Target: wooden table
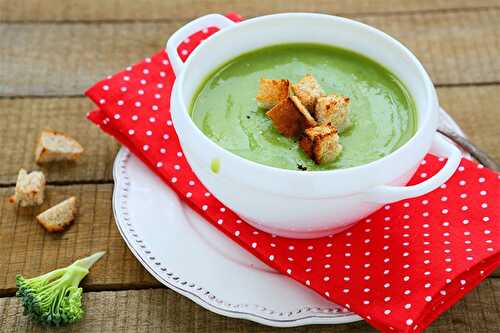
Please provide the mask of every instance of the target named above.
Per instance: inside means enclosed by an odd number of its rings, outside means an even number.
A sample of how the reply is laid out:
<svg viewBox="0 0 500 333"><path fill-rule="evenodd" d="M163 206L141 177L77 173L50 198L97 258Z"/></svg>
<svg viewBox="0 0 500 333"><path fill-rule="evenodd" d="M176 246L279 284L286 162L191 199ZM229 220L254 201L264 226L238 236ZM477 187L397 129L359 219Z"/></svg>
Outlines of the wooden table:
<svg viewBox="0 0 500 333"><path fill-rule="evenodd" d="M375 26L396 37L413 50L426 67L438 89L441 104L460 124L471 139L500 161L499 126L500 118L500 0L419 0L409 1L389 0L247 1L97 0L0 0L0 328L1 332L45 331L24 318L21 307L15 296L15 274L20 272L27 276L34 276L70 263L75 259L99 250L106 250L107 254L94 268L84 283L86 318L79 324L69 327L68 331L91 332L127 331L134 332L264 332L281 331L246 321L226 318L209 312L162 286L144 270L124 244L115 226L111 206L113 159L120 145L85 120L85 114L94 107L81 93L98 80L160 49L170 34L189 20L205 13L234 10L247 17L286 11L310 11L336 14L353 18ZM72 133L86 148L85 157L76 165L54 165L43 168L48 177L47 199L41 208L15 210L5 200L13 191L19 167L34 169L33 152L35 138L44 126ZM498 271L431 325L427 332L500 332L500 275ZM74 225L63 235L49 235L34 222L33 215L71 194L78 196L81 204L79 217ZM335 326L313 326L289 329L294 332L373 332L366 323Z"/></svg>

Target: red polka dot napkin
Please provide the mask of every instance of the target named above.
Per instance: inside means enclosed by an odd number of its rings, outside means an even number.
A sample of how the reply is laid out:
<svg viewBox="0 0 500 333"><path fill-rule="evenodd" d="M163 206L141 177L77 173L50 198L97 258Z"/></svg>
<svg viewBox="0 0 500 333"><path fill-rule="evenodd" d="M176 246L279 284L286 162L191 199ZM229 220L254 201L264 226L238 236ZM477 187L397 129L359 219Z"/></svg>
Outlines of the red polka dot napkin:
<svg viewBox="0 0 500 333"><path fill-rule="evenodd" d="M255 229L243 221L208 192L193 173L184 157L170 118L169 108L170 92L175 78L165 51L160 52L94 85L86 93L99 107L87 117L127 147L197 212L218 229L264 262L335 303L340 304L363 317L372 325L383 332L420 332L438 316L478 284L499 265L499 176L492 171L465 159L453 177L439 189L425 196L388 205L346 231L329 237L310 240L300 240L277 237ZM433 155L428 155L411 181L417 183L437 172L444 162ZM188 38L179 48L179 53L183 59L204 39L218 30L210 26ZM231 18L238 22L239 17L233 14Z"/></svg>

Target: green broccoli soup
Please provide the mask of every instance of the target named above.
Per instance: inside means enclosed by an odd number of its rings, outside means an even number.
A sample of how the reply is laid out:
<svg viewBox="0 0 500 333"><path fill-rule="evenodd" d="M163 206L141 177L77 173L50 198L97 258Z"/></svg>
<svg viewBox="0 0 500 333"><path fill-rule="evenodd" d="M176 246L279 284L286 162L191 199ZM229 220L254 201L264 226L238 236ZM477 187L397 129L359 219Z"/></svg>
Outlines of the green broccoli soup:
<svg viewBox="0 0 500 333"><path fill-rule="evenodd" d="M314 44L283 44L264 48L240 55L221 66L208 76L200 86L191 104L190 113L194 122L209 138L222 147L244 158L264 165L293 170L327 170L357 166L376 160L396 150L413 136L417 127L417 114L413 100L407 89L396 76L379 64L359 54L343 49ZM306 74L312 74L326 94L338 94L349 98L349 114L350 126L339 134L338 141L342 147L341 153L335 159L324 164L316 164L297 144L298 138L290 138L280 134L266 114L267 110L258 107L256 100L260 79L286 79L293 83L302 79Z"/></svg>

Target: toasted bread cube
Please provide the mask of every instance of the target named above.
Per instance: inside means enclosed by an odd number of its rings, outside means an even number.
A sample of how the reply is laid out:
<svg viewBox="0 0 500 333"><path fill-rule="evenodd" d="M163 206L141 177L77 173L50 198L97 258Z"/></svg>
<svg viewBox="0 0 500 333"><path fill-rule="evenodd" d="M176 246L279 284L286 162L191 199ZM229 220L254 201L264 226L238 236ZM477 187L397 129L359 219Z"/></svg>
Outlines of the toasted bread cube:
<svg viewBox="0 0 500 333"><path fill-rule="evenodd" d="M299 144L306 154L311 157L316 164L324 164L332 161L342 152L342 147L339 142L339 137L336 128L330 125L322 125L306 129L299 142Z"/></svg>
<svg viewBox="0 0 500 333"><path fill-rule="evenodd" d="M77 210L77 202L75 197L71 197L67 199L39 214L36 218L39 224L40 224L49 232L60 232L64 231L67 227L71 225L74 220L76 216Z"/></svg>
<svg viewBox="0 0 500 333"><path fill-rule="evenodd" d="M303 78L296 84L292 85L292 89L293 93L297 96L305 107L312 112L314 112L316 102L318 98L325 95L324 91L316 80L311 74L308 74Z"/></svg>
<svg viewBox="0 0 500 333"><path fill-rule="evenodd" d="M317 103L315 109L314 115L319 125L323 125L330 124L336 128L341 132L349 125L348 116L348 108L350 100L348 97L333 95L335 94L330 95L318 98Z"/></svg>
<svg viewBox="0 0 500 333"><path fill-rule="evenodd" d="M267 116L271 118L274 126L278 131L278 132L287 137L297 137L301 135L304 129L315 125L310 123L308 119L297 107L293 100L289 97L278 104L266 113Z"/></svg>
<svg viewBox="0 0 500 333"><path fill-rule="evenodd" d="M270 109L289 96L290 86L290 82L287 80L281 80L261 79L260 82L258 95L256 97L257 103L259 107L266 109Z"/></svg>
<svg viewBox="0 0 500 333"><path fill-rule="evenodd" d="M35 153L35 159L37 163L68 160L69 161L75 161L79 159L84 150L82 146L74 139L68 135L64 133L46 129L42 131L42 132L38 140Z"/></svg>
<svg viewBox="0 0 500 333"><path fill-rule="evenodd" d="M301 103L300 99L296 96L291 96L290 98L299 111L300 111L304 118L305 122L305 128L313 127L317 125L316 121L307 108Z"/></svg>
<svg viewBox="0 0 500 333"><path fill-rule="evenodd" d="M28 174L25 169L20 169L18 174L15 191L15 194L9 198L10 202L14 204L17 204L22 207L34 206L42 204L44 199L44 193L46 181L43 172L39 171L34 171Z"/></svg>

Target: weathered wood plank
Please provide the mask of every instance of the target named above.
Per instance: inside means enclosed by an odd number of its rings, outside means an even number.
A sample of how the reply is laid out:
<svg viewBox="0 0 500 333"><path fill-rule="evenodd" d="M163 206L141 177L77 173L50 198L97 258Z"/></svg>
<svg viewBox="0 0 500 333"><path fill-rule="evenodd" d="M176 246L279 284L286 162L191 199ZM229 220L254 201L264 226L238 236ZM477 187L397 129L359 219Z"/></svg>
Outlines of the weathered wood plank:
<svg viewBox="0 0 500 333"><path fill-rule="evenodd" d="M119 146L117 142L107 135L103 135L100 130L85 119L85 114L95 106L85 98L40 98L38 99L0 99L0 140L1 144L0 155L0 184L11 184L15 182L18 169L22 167L28 170L37 169L42 169L45 173L49 182L112 180L112 170L113 160ZM34 148L40 132L44 128L50 128L66 132L76 138L86 149L80 161L76 163L56 163L37 165L34 160Z"/></svg>
<svg viewBox="0 0 500 333"><path fill-rule="evenodd" d="M145 57L162 48L168 36L186 21L180 21L137 23L54 24L0 24L0 95L7 96L32 95L80 95L89 86L101 78ZM483 9L485 10L417 13L385 16L378 15L355 17L360 20L378 27L399 39L415 52L429 71L436 84L465 84L500 82L500 34L497 29L500 19L500 9Z"/></svg>
<svg viewBox="0 0 500 333"><path fill-rule="evenodd" d="M101 250L106 251L106 255L95 266L92 270L92 274L85 280L85 285L91 290L141 288L156 287L160 285L142 267L125 245L114 223L111 205L112 184L97 185L49 186L46 192L47 200L41 207L17 209L7 202L7 198L12 192L12 188L0 188L0 259L0 295L13 293L15 286L15 274L20 273L28 277L37 275L71 263L76 259ZM65 233L58 235L48 233L36 223L34 217L37 213L71 195L75 195L79 202L79 213L76 221Z"/></svg>
<svg viewBox="0 0 500 333"><path fill-rule="evenodd" d="M282 332L281 328L272 328L260 325L247 321L222 317L208 311L170 290L164 289L151 289L110 292L93 292L85 293L84 298L86 310L86 317L79 323L67 328L66 332L172 332ZM500 331L500 279L488 279L434 322L426 331L430 333L488 333ZM35 326L22 315L22 309L17 299L9 297L0 299L0 331L37 332L45 332L50 330ZM359 333L376 332L369 325L363 322L341 325L321 325L290 328L286 332L318 332Z"/></svg>
<svg viewBox="0 0 500 333"><path fill-rule="evenodd" d="M42 168L46 173L49 182L56 181L81 182L90 181L95 182L112 181L112 167L115 155L119 145L110 137L102 133L85 119L85 114L94 107L92 103L83 98L38 98L0 99L0 140L2 147L0 154L0 184L14 184L19 167L23 167L30 170ZM489 86L438 88L441 105L453 116L472 140L500 161L500 147L498 143L498 130L497 125L500 121L500 85ZM33 150L38 133L44 126L68 132L76 137L87 150L80 161L75 164L50 164L40 167L34 163Z"/></svg>
<svg viewBox="0 0 500 333"><path fill-rule="evenodd" d="M500 110L497 106L500 102L500 85L493 85L491 86L469 87L443 87L437 89L440 104L454 119L460 126L469 138L480 147L489 153L495 160L500 161L500 148L498 136L499 131L497 125L500 121Z"/></svg>
<svg viewBox="0 0 500 333"><path fill-rule="evenodd" d="M279 12L297 11L302 12L320 12L344 15L348 14L377 13L382 14L421 11L451 10L469 8L478 8L500 6L500 2L496 0L457 0L453 1L439 0L402 1L394 0L340 0L336 1L320 0L313 1L277 0L270 2L265 2L257 0L239 1L235 0L204 0L200 1L192 0L185 1L165 0L113 0L109 1L89 0L84 2L75 0L23 0L19 1L5 0L0 0L0 21L92 21L115 20L156 20L176 18L187 19L213 12L222 13L229 11L235 11L248 17Z"/></svg>
<svg viewBox="0 0 500 333"><path fill-rule="evenodd" d="M167 38L171 33L181 26L181 21L167 23L105 24L5 24L0 25L0 90L0 95L9 96L38 95L44 96L49 95L81 95L93 83L161 49Z"/></svg>
<svg viewBox="0 0 500 333"><path fill-rule="evenodd" d="M500 34L498 30L498 23L500 19L500 9L467 12L447 12L427 14L405 15L399 15L389 19L377 16L362 18L361 21L372 25L392 35L412 50L424 66L436 85L449 85L454 84L500 82L500 58L496 55L500 54Z"/></svg>

